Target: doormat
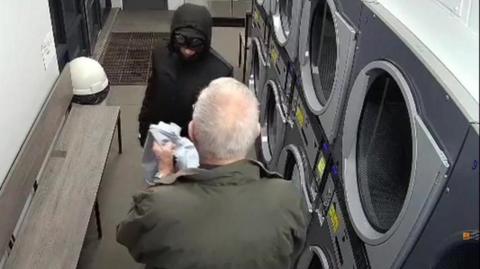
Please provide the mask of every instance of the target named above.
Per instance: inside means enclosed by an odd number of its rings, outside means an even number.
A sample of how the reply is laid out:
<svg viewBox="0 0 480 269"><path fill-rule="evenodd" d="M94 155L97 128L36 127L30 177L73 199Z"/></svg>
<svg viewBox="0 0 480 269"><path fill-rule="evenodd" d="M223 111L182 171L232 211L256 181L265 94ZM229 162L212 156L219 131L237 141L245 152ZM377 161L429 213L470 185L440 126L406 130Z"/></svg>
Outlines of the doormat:
<svg viewBox="0 0 480 269"><path fill-rule="evenodd" d="M107 46L100 60L104 68L111 85L143 85L148 83L152 68L151 57L153 49L159 46L166 45L171 34L167 33L143 33L134 32L130 33L111 33Z"/></svg>

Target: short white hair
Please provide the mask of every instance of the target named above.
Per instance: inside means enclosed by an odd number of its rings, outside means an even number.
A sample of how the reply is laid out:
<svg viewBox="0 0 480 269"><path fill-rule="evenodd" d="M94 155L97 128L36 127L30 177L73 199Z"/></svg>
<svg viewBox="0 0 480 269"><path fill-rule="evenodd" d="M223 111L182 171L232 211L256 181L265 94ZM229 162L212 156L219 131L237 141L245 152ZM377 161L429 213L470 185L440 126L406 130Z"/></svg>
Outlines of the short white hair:
<svg viewBox="0 0 480 269"><path fill-rule="evenodd" d="M193 117L193 122L196 145L201 158L206 158L218 160L229 160L241 158L245 158L259 134L259 103L254 93L244 84L232 78L220 78L211 82L208 87L201 92L194 108Z"/></svg>

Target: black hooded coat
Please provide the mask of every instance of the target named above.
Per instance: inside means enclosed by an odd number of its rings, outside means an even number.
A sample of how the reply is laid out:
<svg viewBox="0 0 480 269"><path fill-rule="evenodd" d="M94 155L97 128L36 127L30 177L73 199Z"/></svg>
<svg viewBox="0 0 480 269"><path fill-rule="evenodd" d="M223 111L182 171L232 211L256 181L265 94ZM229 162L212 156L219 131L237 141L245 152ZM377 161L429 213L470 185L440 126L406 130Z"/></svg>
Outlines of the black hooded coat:
<svg viewBox="0 0 480 269"><path fill-rule="evenodd" d="M186 28L194 29L203 34L206 39L207 48L196 60L188 61L181 58L174 49L171 41L169 45L154 49L152 57L152 74L149 80L139 117L140 144L144 145L150 124L156 124L161 121L168 123L174 122L182 128L182 136L188 136L188 123L192 120L193 106L200 91L207 86L212 80L222 77L232 77L234 68L211 48L212 26L212 19L207 9L201 6L190 4L185 4L176 11L173 17L171 27L171 40L174 32Z"/></svg>

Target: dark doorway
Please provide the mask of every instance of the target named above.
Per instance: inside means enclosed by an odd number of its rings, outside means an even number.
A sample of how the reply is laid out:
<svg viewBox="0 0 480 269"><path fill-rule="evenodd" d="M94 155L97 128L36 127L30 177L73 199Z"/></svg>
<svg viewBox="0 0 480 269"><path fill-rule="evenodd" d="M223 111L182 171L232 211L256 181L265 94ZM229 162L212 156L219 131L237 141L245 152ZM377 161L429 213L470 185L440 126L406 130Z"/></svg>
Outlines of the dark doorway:
<svg viewBox="0 0 480 269"><path fill-rule="evenodd" d="M91 56L99 33L111 7L111 0L49 0L50 11L55 42L58 62L61 71L66 63L75 58L81 56Z"/></svg>
<svg viewBox="0 0 480 269"><path fill-rule="evenodd" d="M168 8L168 1L166 0L123 0L123 8L126 10L167 10Z"/></svg>

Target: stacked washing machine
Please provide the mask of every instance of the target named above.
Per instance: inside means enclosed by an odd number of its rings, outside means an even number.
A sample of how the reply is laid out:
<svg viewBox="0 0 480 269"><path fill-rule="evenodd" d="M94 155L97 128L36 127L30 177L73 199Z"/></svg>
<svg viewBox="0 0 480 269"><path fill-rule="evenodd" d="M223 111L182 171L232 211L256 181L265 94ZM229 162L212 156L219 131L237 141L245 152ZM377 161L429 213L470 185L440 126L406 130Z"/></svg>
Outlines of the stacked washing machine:
<svg viewBox="0 0 480 269"><path fill-rule="evenodd" d="M308 232L308 245L298 264L297 269L341 268L478 268L479 231L479 128L478 101L465 94L465 88L410 31L377 1L343 0L254 0L252 30L252 72L249 83L260 100L262 132L257 144L257 156L267 167L280 173L298 187L299 192L304 196L311 221Z"/></svg>

